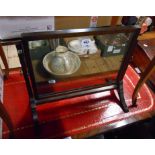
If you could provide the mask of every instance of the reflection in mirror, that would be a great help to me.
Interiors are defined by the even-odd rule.
[[[85,87],[92,85],[108,83],[111,79],[111,81],[115,80],[123,58],[128,48],[132,35],[132,33],[118,33],[116,34],[108,34],[93,36],[72,37],[66,38],[61,38],[46,40],[29,41],[29,46],[30,56],[32,61],[32,65],[38,94],[43,94],[57,92],[65,91],[78,88]]]

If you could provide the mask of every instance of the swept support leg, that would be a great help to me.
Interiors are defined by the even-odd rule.
[[[36,104],[34,99],[31,99],[30,102],[32,113],[33,120],[34,122],[34,126],[36,137],[39,137],[40,130],[39,123],[38,115],[36,109]]]
[[[0,117],[2,117],[2,121],[3,119],[6,124],[10,132],[9,137],[9,138],[13,138],[14,137],[13,124],[11,119],[10,116],[2,103],[0,101]]]
[[[129,110],[125,101],[123,89],[123,81],[119,81],[121,82],[118,82],[118,88],[117,88],[120,100],[120,105],[124,112],[129,112]]]
[[[132,106],[136,106],[137,96],[139,91],[142,86],[148,79],[155,69],[155,56],[150,63],[142,74],[139,81],[138,82],[134,90],[132,97]]]

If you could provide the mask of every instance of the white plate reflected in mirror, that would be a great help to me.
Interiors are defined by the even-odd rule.
[[[69,42],[68,45],[69,50],[70,50],[75,53],[79,55],[83,55],[87,54],[87,50],[83,49],[81,45],[81,41],[79,40],[73,40]]]

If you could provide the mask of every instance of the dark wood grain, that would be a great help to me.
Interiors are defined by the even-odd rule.
[[[35,40],[48,39],[56,38],[73,37],[81,36],[98,35],[106,34],[123,33],[121,32],[127,33],[134,32],[135,29],[139,29],[139,27],[137,26],[110,26],[105,27],[91,28],[80,29],[76,29],[60,30],[44,32],[25,33],[24,33],[21,35],[23,39],[23,40],[27,40],[31,41]]]
[[[151,61],[150,63],[142,74],[139,81],[138,82],[134,90],[132,98],[133,105],[136,105],[137,95],[139,91],[143,84],[147,81],[150,76],[155,70],[155,55],[154,57]]]
[[[137,45],[135,49],[134,47],[133,57],[132,61],[133,65],[137,67],[143,72],[144,72],[146,68],[149,64],[155,55],[155,37],[154,35],[154,39],[148,39],[148,38],[145,40],[140,40]],[[149,78],[149,80],[153,87],[155,87],[155,71],[154,71]],[[144,46],[145,45],[147,46]]]

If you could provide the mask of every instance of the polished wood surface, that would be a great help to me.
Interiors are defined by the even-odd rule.
[[[155,68],[155,55],[154,57],[151,61],[150,63],[142,74],[139,81],[138,82],[135,88],[133,93],[132,98],[133,105],[136,105],[137,97],[138,93],[142,86],[148,79],[153,72],[154,74]]]
[[[142,40],[153,39],[155,38],[155,31],[149,31],[151,32],[147,32],[143,34],[139,35],[138,40]]]
[[[109,34],[124,33],[133,33],[134,31],[139,32],[140,30],[139,26],[136,25],[132,26],[123,26],[119,25],[121,26],[114,26],[96,27],[90,28],[72,29],[58,30],[52,31],[32,32],[28,33],[24,33],[21,35],[22,39],[22,41],[36,41],[41,39],[41,40],[61,38],[73,37],[90,36]]]
[[[138,42],[138,44],[141,48],[142,49],[143,49],[149,59],[152,60],[155,55],[155,38],[152,39],[142,40]]]
[[[151,32],[144,33],[144,34],[139,36],[138,39],[139,40],[137,45],[135,49],[134,49],[132,62],[134,66],[139,68],[143,73],[144,71],[151,61],[155,55],[155,31],[153,31]],[[155,71],[154,71],[149,78],[149,80],[153,86],[154,88],[155,86]]]

